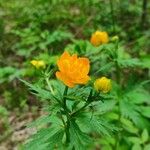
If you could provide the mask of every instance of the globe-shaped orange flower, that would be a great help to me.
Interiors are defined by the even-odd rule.
[[[89,59],[87,58],[81,57],[78,58],[76,54],[73,54],[72,56],[67,52],[65,51],[61,56],[57,63],[58,67],[60,71],[57,71],[56,73],[56,77],[62,81],[63,81],[64,84],[71,88],[72,88],[77,84],[85,84],[89,81],[90,77],[88,75],[90,67]]]
[[[97,31],[96,32],[92,34],[90,41],[92,44],[92,45],[97,46],[101,45],[102,44],[108,43],[109,39],[107,32]]]

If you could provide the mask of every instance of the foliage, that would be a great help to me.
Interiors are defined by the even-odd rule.
[[[112,0],[86,0],[82,1],[72,0],[32,0],[28,1],[24,0],[20,1],[16,0],[0,0],[0,118],[0,142],[7,140],[11,136],[12,128],[10,121],[14,114],[18,118],[30,112],[37,117],[36,112],[31,111],[35,106],[38,111],[42,111],[43,115],[27,125],[27,128],[36,128],[36,133],[31,136],[26,142],[12,143],[19,145],[20,149],[37,149],[42,150],[57,149],[82,150],[86,149],[119,150],[150,150],[150,125],[149,121],[150,117],[150,93],[149,89],[150,83],[150,58],[149,51],[150,43],[149,39],[150,35],[150,17],[149,13],[150,7],[148,0],[134,0],[130,1]],[[76,54],[80,57],[86,57],[90,63],[90,81],[84,85],[78,85],[77,80],[74,87],[67,90],[62,82],[56,79],[56,71],[61,69],[56,65],[61,55],[65,50],[71,55]],[[107,77],[110,84],[102,83],[99,85],[102,89],[107,89],[107,92],[98,91],[94,89],[94,82],[102,77]],[[83,67],[78,64],[73,69],[81,68],[75,73],[74,78],[70,75],[69,79],[78,79],[77,74],[82,72]],[[43,62],[43,67],[37,67],[30,62],[33,60]],[[96,33],[99,33],[102,42],[96,43],[97,39]],[[104,40],[100,33],[105,33],[108,37]],[[62,77],[67,78],[70,71]],[[20,113],[13,113],[17,109]],[[91,41],[93,35],[95,39]]]

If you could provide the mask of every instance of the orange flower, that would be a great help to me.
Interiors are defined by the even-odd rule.
[[[57,64],[60,71],[57,71],[56,73],[56,77],[62,81],[64,82],[64,84],[71,88],[75,86],[77,84],[86,84],[90,78],[88,75],[90,67],[89,62],[89,60],[90,59],[81,57],[82,58],[77,58],[77,56],[78,55],[74,54],[71,56],[68,52],[64,52],[58,61]]]
[[[107,43],[109,40],[107,32],[97,31],[96,32],[92,34],[90,41],[94,46],[98,46],[102,44]]]

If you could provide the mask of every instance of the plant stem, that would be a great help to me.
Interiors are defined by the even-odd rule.
[[[118,42],[119,41],[116,41],[115,45],[116,59],[116,63],[115,61],[116,65],[116,79],[118,86],[119,84],[121,88],[121,69],[119,65],[117,60],[118,60],[119,55],[119,51],[118,47],[119,49]],[[118,106],[119,110],[118,112],[119,114],[118,121],[120,124],[121,119],[120,121],[121,118],[120,107],[120,100],[119,96],[120,98],[119,94],[120,96],[120,91],[117,91],[118,99]],[[120,139],[119,134],[120,136],[120,132],[119,130],[116,136],[116,139],[114,147],[114,150],[117,150],[118,148],[119,141]]]
[[[67,119],[65,127],[66,137],[66,146],[70,141],[70,135],[69,131],[70,125],[70,117],[66,102],[66,99],[68,98],[66,98],[68,90],[68,87],[66,86],[64,91],[63,98],[63,106]]]
[[[91,103],[87,102],[86,102],[84,106],[83,106],[79,109],[73,113],[72,114],[71,116],[75,116],[77,113],[81,111]]]
[[[47,76],[46,79],[45,79],[49,89],[54,96],[54,92],[51,85],[49,81],[49,78]]]
[[[113,1],[111,0],[109,0],[110,4],[111,14],[113,27],[113,32],[115,33],[116,32],[115,29],[115,21],[114,14]]]
[[[116,79],[118,84],[120,84],[120,75],[121,77],[120,73],[121,69],[120,71],[120,67],[117,60],[118,60],[119,51],[118,50],[118,42],[117,40],[115,44],[115,47],[116,57],[117,55],[116,60],[117,58],[116,63]]]
[[[66,85],[63,96],[63,103],[65,111],[67,107],[66,103],[66,99],[68,98],[66,98],[68,90],[68,87]]]
[[[141,22],[141,30],[143,30],[145,25],[147,13],[147,7],[148,1],[147,0],[143,0],[142,9]]]

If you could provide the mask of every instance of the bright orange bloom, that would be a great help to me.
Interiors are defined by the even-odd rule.
[[[94,46],[98,46],[102,44],[108,43],[109,39],[107,32],[97,31],[96,32],[92,34],[90,41]]]
[[[75,86],[77,84],[85,84],[89,81],[90,77],[88,75],[90,67],[89,60],[90,59],[81,57],[78,58],[76,54],[73,54],[72,56],[67,52],[65,51],[61,56],[57,63],[58,67],[60,71],[57,71],[56,73],[56,77],[62,81],[64,82],[64,84],[71,88]]]

